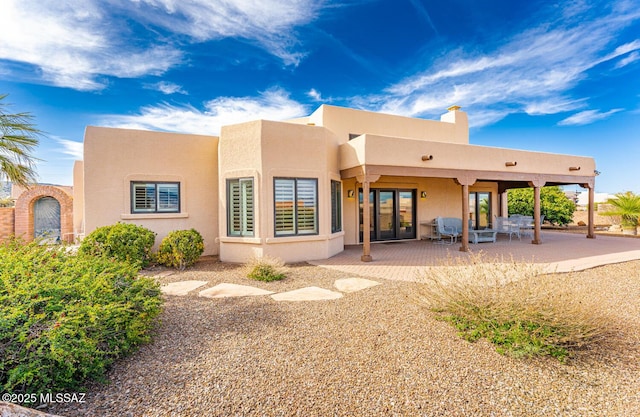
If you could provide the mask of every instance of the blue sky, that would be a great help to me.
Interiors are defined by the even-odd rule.
[[[9,94],[10,110],[32,112],[38,127],[46,132],[37,153],[40,182],[71,184],[72,160],[80,158],[85,125],[124,127],[218,135],[221,125],[261,118],[279,120],[306,115],[324,103],[436,120],[452,104],[460,105],[469,114],[471,144],[593,156],[601,173],[596,182],[597,192],[640,191],[640,0],[576,1],[531,0],[526,2],[455,0],[437,2],[422,0],[100,0],[1,0],[0,9],[0,93]]]

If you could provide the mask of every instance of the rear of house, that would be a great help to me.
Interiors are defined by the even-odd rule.
[[[439,216],[471,219],[469,228],[489,228],[495,216],[506,214],[506,191],[510,188],[532,187],[536,190],[545,185],[578,184],[593,192],[596,162],[591,158],[470,145],[467,115],[454,106],[438,120],[426,120],[323,105],[307,117],[286,121],[257,120],[223,127],[219,137],[95,127],[87,127],[84,144],[84,160],[77,163],[74,172],[74,228],[79,235],[90,233],[95,228],[120,221],[143,225],[158,233],[158,243],[170,230],[196,228],[205,238],[205,255],[218,255],[222,261],[242,262],[253,256],[273,256],[291,262],[328,258],[342,251],[346,245],[363,244],[363,260],[370,260],[368,249],[370,242],[422,238],[429,235],[433,219]]]

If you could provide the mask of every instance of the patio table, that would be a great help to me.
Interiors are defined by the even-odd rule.
[[[497,231],[492,229],[482,229],[478,230],[469,230],[469,242],[476,244],[483,242],[491,242],[495,243],[496,241]]]

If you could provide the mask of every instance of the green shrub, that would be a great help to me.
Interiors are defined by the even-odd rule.
[[[194,264],[202,254],[204,250],[204,243],[201,234],[194,229],[188,230],[171,231],[161,242],[157,255],[157,261],[161,264],[172,267],[178,268],[182,270]]]
[[[101,379],[108,366],[116,359],[131,352],[140,344],[149,340],[149,331],[161,309],[162,300],[158,284],[149,278],[138,277],[136,268],[126,263],[105,258],[70,254],[62,247],[39,246],[35,243],[23,245],[16,241],[10,241],[0,246],[0,387],[2,392],[25,393],[60,392],[64,390],[79,390],[88,379]]]
[[[267,282],[279,280],[285,278],[284,265],[282,261],[278,259],[267,257],[258,257],[250,260],[245,266],[246,273],[248,278],[260,281]]]
[[[155,233],[148,229],[137,225],[122,223],[118,223],[113,225],[100,227],[96,229],[83,239],[79,248],[79,253],[95,256],[103,256],[130,263],[139,268],[147,266],[152,259],[152,248],[155,242]]]
[[[462,337],[469,341],[485,338],[494,344],[498,352],[518,357],[542,356],[549,355],[563,361],[575,351],[604,339],[607,333],[607,319],[597,314],[598,309],[586,299],[575,294],[562,276],[554,275],[544,275],[542,269],[534,264],[485,260],[480,254],[471,254],[468,260],[455,262],[450,259],[446,265],[430,269],[423,277],[422,285],[418,291],[418,300],[437,313],[439,318],[452,324],[459,330]]]

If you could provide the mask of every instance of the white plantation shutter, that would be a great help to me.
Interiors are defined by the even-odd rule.
[[[133,212],[151,212],[155,211],[155,184],[139,183],[133,183]]]
[[[162,183],[157,185],[157,199],[158,205],[157,210],[161,212],[175,212],[179,211],[179,188],[178,184],[168,184]]]
[[[254,203],[253,178],[246,178],[244,179],[235,179],[227,181],[228,195],[228,236],[253,236],[254,232]]]
[[[247,236],[253,236],[254,232],[254,200],[253,179],[244,179],[240,181],[241,188],[242,208],[241,212],[242,214],[242,235]]]
[[[242,223],[241,218],[241,208],[240,185],[239,180],[228,180],[228,208],[229,212],[228,219],[228,234],[232,236],[240,236],[241,234]]]
[[[297,229],[298,234],[313,234],[317,233],[317,181],[313,179],[297,179]]]
[[[294,222],[295,216],[295,179],[275,179],[275,236],[295,234],[295,226]]]

